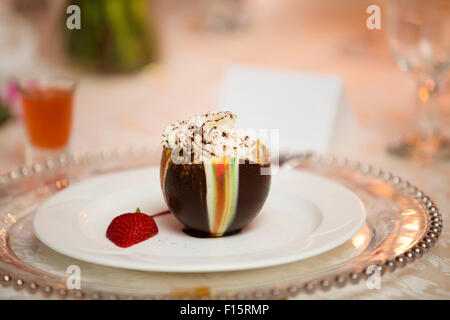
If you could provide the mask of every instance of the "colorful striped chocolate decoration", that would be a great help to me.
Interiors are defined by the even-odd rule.
[[[261,143],[260,140],[257,140],[257,144],[256,153],[257,151],[256,157],[257,161],[261,164],[266,164],[270,163],[270,154],[268,148],[264,145],[266,144]]]
[[[238,194],[239,174],[239,162],[237,158],[223,158],[222,160],[218,159],[214,159],[211,163],[204,163],[207,188],[207,203],[209,227],[212,236],[221,236],[225,233],[232,222],[236,211]]]
[[[164,198],[165,199],[167,204],[167,202],[165,192],[165,184],[167,171],[168,167],[171,157],[171,150],[169,149],[164,148],[161,160],[160,171],[160,179],[161,187]]]

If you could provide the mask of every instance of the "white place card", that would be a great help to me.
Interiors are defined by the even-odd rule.
[[[232,111],[238,116],[237,125],[244,129],[265,129],[269,131],[273,129],[279,129],[279,153],[292,152],[312,151],[324,153],[328,152],[335,137],[335,128],[339,113],[343,114],[351,111],[346,106],[342,80],[338,76],[299,72],[264,69],[239,66],[233,66],[226,73],[219,99],[219,109]]]

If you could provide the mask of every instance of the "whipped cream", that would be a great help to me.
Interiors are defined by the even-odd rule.
[[[166,127],[162,136],[162,143],[165,148],[171,149],[177,152],[183,151],[184,156],[189,155],[193,156],[193,161],[197,163],[210,160],[213,158],[234,157],[256,161],[256,150],[259,140],[241,129],[235,128],[235,123],[236,115],[230,112],[220,112],[211,112],[200,115],[196,115],[186,120],[176,122]]]

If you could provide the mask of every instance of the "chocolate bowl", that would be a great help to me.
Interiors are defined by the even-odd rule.
[[[263,206],[269,192],[271,178],[270,174],[261,174],[261,168],[270,168],[270,162],[261,164],[245,160],[237,161],[233,158],[222,163],[173,163],[171,156],[171,149],[163,148],[160,170],[161,186],[165,201],[177,219],[186,227],[185,232],[193,236],[206,237],[219,237],[233,234],[238,232],[255,218]]]

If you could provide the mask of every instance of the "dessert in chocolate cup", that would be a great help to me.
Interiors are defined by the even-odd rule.
[[[193,236],[206,237],[219,237],[233,234],[238,232],[257,216],[263,205],[269,192],[271,179],[269,157],[265,145],[258,140],[247,135],[241,130],[234,128],[235,115],[229,112],[216,112],[193,117],[185,121],[178,122],[167,127],[163,134],[163,148],[160,171],[161,185],[164,198],[169,208],[175,216],[185,227],[185,232]]]

